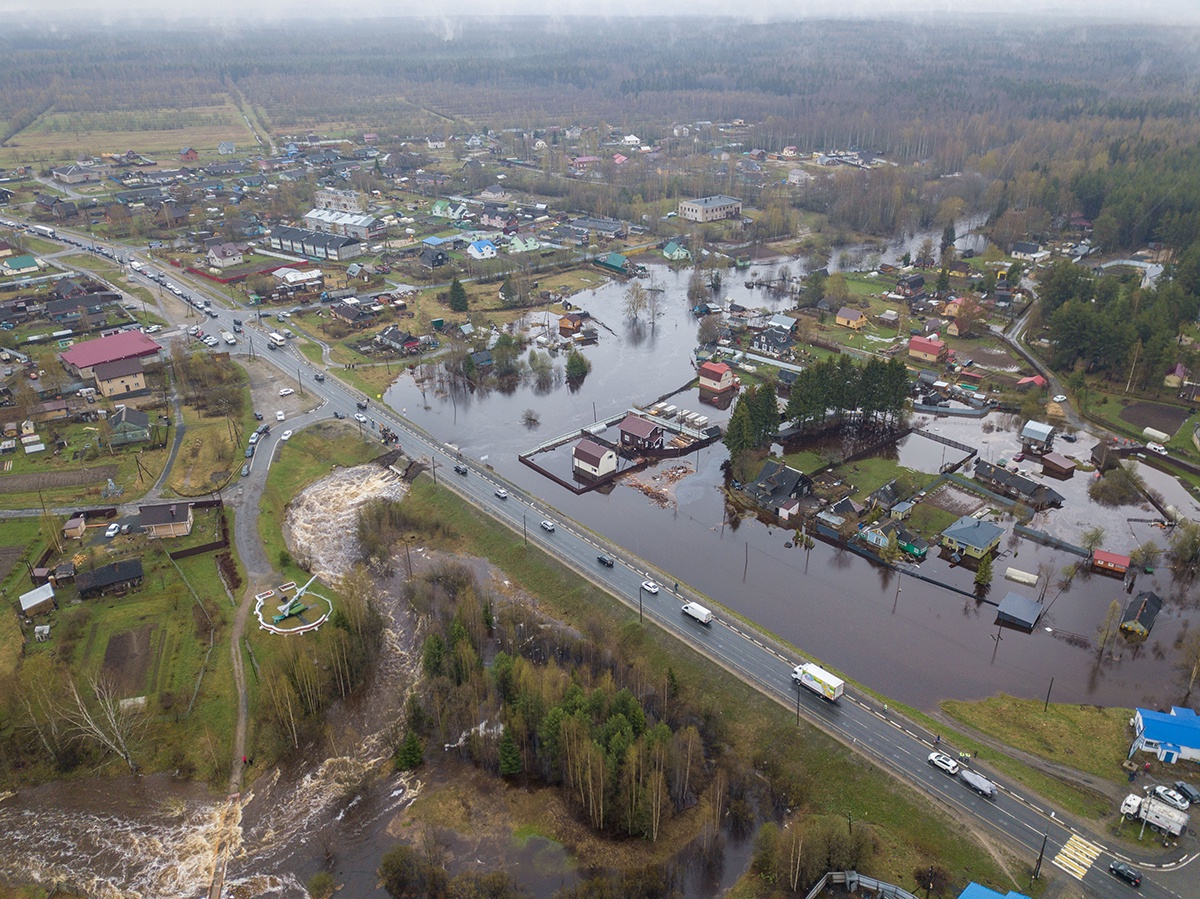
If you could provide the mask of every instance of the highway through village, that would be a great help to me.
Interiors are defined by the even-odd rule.
[[[210,300],[215,317],[208,318],[205,331],[233,330],[235,317],[245,322],[236,347],[221,345],[216,349],[253,355],[279,369],[279,385],[290,386],[295,379],[313,399],[310,410],[277,425],[267,409],[262,410],[272,426],[269,446],[258,445],[243,500],[256,503],[284,428],[295,430],[339,412],[353,422],[356,412],[368,419],[358,425],[377,437],[385,426],[398,436],[405,456],[425,462],[436,480],[624,602],[651,625],[658,626],[897,777],[929,795],[952,812],[1008,846],[1032,868],[1040,858],[1043,876],[1051,870],[1070,879],[1063,896],[1126,897],[1131,887],[1107,871],[1113,860],[1130,862],[1144,873],[1140,891],[1144,896],[1200,899],[1200,878],[1195,874],[1196,836],[1188,832],[1174,852],[1158,863],[1112,836],[1094,834],[1002,778],[986,775],[999,789],[991,801],[972,791],[960,778],[949,776],[927,762],[937,739],[873,698],[850,689],[834,704],[793,682],[792,667],[807,660],[722,612],[717,602],[678,584],[686,581],[686,573],[657,572],[629,550],[601,539],[561,515],[541,499],[521,490],[410,424],[404,418],[337,380],[332,374],[312,364],[288,341],[282,348],[266,350],[271,321],[243,308],[229,308],[224,297],[206,294],[202,279],[186,279],[176,270],[168,276],[188,294]],[[680,612],[682,603],[696,600],[716,614],[708,626]],[[142,256],[143,273],[126,269],[131,281],[156,289],[143,270],[161,265]],[[189,340],[184,324],[156,336]],[[127,247],[109,248],[127,263],[134,260]],[[1124,833],[1136,840],[1138,829],[1133,822],[1123,825]],[[943,742],[935,748],[955,758],[959,752]],[[85,235],[70,237],[88,247],[98,243]],[[656,594],[642,588],[648,580],[660,587]],[[611,567],[597,561],[601,554],[615,561]],[[237,521],[253,522],[253,515],[239,515]],[[542,521],[553,523],[553,531],[542,528]],[[1145,840],[1158,836],[1146,830]]]

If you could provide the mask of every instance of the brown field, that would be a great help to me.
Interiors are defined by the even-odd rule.
[[[156,628],[152,625],[146,625],[134,630],[127,630],[114,634],[109,638],[101,671],[111,678],[120,696],[125,698],[142,695],[146,692],[147,675],[153,656],[153,639]]]
[[[11,475],[0,478],[0,493],[29,493],[39,490],[79,486],[104,481],[110,478],[116,478],[119,472],[119,465],[105,465],[100,467]]]
[[[76,130],[64,124],[63,117],[52,113],[46,114],[8,141],[0,150],[0,163],[9,164],[34,160],[74,159],[81,153],[96,154],[123,152],[130,149],[151,156],[158,156],[164,166],[173,161],[182,147],[191,146],[199,151],[203,162],[216,161],[216,148],[221,141],[230,140],[243,149],[255,145],[254,135],[248,130],[239,110],[231,99],[223,104],[186,110],[181,120],[196,123],[160,130],[138,130],[131,127],[128,118],[106,113],[83,117]],[[150,119],[159,114],[176,117],[180,114],[174,110],[147,110],[143,114]]]
[[[1125,407],[1119,414],[1120,419],[1134,425],[1139,429],[1150,427],[1173,436],[1190,414],[1187,408],[1146,402],[1135,402]]]
[[[0,582],[4,581],[20,559],[26,548],[17,544],[17,546],[0,546]]]

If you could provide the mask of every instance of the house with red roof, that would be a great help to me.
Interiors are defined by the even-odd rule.
[[[941,362],[947,359],[949,352],[945,343],[936,336],[928,337],[918,335],[911,337],[908,350],[910,357],[927,362]]]
[[[729,365],[721,362],[706,361],[699,367],[699,388],[716,393],[720,393],[735,387],[737,382],[732,369]]]
[[[140,331],[123,331],[116,334],[76,344],[59,355],[62,363],[67,370],[83,380],[93,380],[94,366],[136,358],[144,360],[158,358],[161,351],[160,346]]]
[[[1097,549],[1092,552],[1092,567],[1096,570],[1124,576],[1127,572],[1132,560],[1129,556]]]

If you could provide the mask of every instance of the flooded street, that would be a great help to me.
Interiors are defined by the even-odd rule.
[[[1173,644],[1190,613],[1186,594],[1165,569],[1138,578],[1137,589],[1155,589],[1166,604],[1148,644],[1097,666],[1095,652],[1074,644],[1092,638],[1112,600],[1129,601],[1119,579],[1084,573],[1060,592],[1057,582],[1062,568],[1080,558],[1023,539],[1002,541],[990,598],[997,602],[1010,590],[1037,592],[1002,578],[1008,566],[1034,572],[1045,562],[1054,573],[1046,598],[1047,612],[1033,635],[1005,630],[996,644],[995,609],[925,582],[897,576],[849,552],[820,543],[810,552],[784,547],[793,534],[752,520],[723,524],[725,509],[720,489],[725,449],[720,443],[685,457],[696,472],[675,484],[675,504],[663,508],[627,485],[576,496],[518,463],[517,455],[545,441],[671,391],[691,379],[696,324],[686,300],[686,274],[656,273],[668,296],[656,330],[635,330],[621,320],[622,285],[609,285],[572,298],[604,325],[599,344],[585,349],[593,370],[577,390],[561,387],[545,394],[523,384],[510,394],[424,395],[406,374],[385,395],[389,403],[427,431],[477,460],[484,456],[499,473],[609,539],[626,546],[666,572],[862,682],[907,703],[930,709],[942,698],[974,699],[1003,691],[1020,696],[1042,696],[1054,677],[1054,699],[1066,702],[1161,706],[1176,698]],[[1031,525],[1070,541],[1098,524],[1105,528],[1107,548],[1126,553],[1148,539],[1166,545],[1163,530],[1127,519],[1159,517],[1150,506],[1106,509],[1086,499],[1087,472],[1077,472],[1069,482],[1045,481],[1067,497],[1065,508],[1037,515]],[[915,423],[979,449],[983,459],[1009,457],[1019,449],[1015,433],[993,414],[994,431],[985,434],[979,420],[915,418]],[[931,472],[958,457],[955,450],[911,437],[894,451],[902,465]],[[1197,505],[1171,478],[1141,465],[1148,483],[1187,514],[1200,515]],[[720,296],[749,307],[787,308],[765,292],[747,289],[730,273]],[[919,567],[923,574],[971,591],[972,573],[933,556]],[[1059,443],[1056,450],[1085,459],[1094,441],[1082,433],[1077,444]],[[709,414],[694,388],[670,402]],[[520,423],[524,409],[536,410],[541,426],[529,430]],[[654,477],[653,468],[639,474],[641,481]]]

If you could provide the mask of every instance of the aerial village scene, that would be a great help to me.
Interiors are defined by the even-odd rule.
[[[723,656],[717,630],[753,634],[773,648],[783,680],[845,706],[843,686],[881,722],[910,709],[933,765],[995,804],[996,783],[1017,775],[972,766],[988,731],[968,707],[1018,723],[1057,706],[1106,716],[1104,787],[1063,803],[1075,815],[1160,828],[1168,862],[1186,854],[1187,761],[1200,758],[1200,725],[1188,705],[1200,668],[1200,626],[1192,583],[1200,560],[1200,305],[1181,283],[1195,262],[1158,230],[1116,234],[1102,198],[1081,187],[1048,212],[966,170],[928,174],[926,153],[866,141],[788,141],[763,119],[661,120],[635,131],[592,119],[549,120],[526,127],[274,130],[239,110],[190,145],[103,146],[94,133],[77,148],[26,131],[0,147],[0,528],[0,682],[7,686],[0,827],[14,836],[4,868],[13,881],[68,882],[69,895],[109,895],[28,822],[38,816],[147,895],[319,895],[336,880],[352,895],[385,895],[384,835],[414,837],[420,788],[433,755],[524,779],[540,765],[540,733],[496,696],[492,723],[453,691],[469,680],[456,665],[566,664],[589,651],[552,644],[533,584],[563,593],[570,640],[607,642],[587,606],[607,590],[621,627],[649,618],[758,689],[772,689],[749,661]],[[138,814],[106,796],[99,774],[155,777],[177,809],[205,808],[211,853],[167,847],[171,865],[153,866],[132,847],[166,819],[129,824],[123,845],[103,845],[101,818],[133,822]],[[724,868],[690,867],[676,895],[717,895],[758,871],[762,843],[744,835],[710,850],[708,831],[693,820],[698,856],[724,853]],[[605,811],[568,770],[574,814],[598,830],[660,838],[656,814]],[[524,847],[509,860],[534,896],[583,882],[557,836],[552,864]],[[502,561],[532,543],[584,587],[513,569]],[[361,841],[331,860],[350,796],[364,797]],[[676,688],[630,661],[647,709]],[[900,184],[919,185],[886,227],[867,221]],[[671,821],[720,798],[681,786]],[[236,821],[201,798],[204,783],[227,791]],[[503,524],[503,537],[477,536],[481,509]],[[989,873],[978,876],[1000,890],[1043,888]],[[1136,885],[1118,853],[1104,873]],[[949,861],[946,896],[968,878]],[[82,793],[57,775],[87,769]],[[800,720],[805,693],[779,700]],[[1150,813],[1154,786],[1173,811]],[[786,895],[815,882],[807,866]],[[455,640],[479,641],[466,663]],[[880,870],[882,890],[907,872]],[[461,828],[452,852],[471,853]]]

